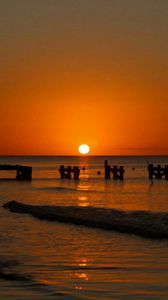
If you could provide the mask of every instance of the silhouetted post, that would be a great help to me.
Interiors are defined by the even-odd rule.
[[[168,165],[165,165],[165,179],[168,180]]]
[[[67,168],[67,173],[66,178],[71,179],[71,167],[69,165]]]
[[[61,179],[65,178],[65,176],[64,165],[61,165],[59,169],[60,174],[61,178]]]
[[[105,179],[110,179],[110,165],[108,165],[108,160],[105,160],[104,164],[105,168]]]
[[[161,179],[161,166],[159,164],[157,167],[157,171],[156,169],[157,173],[156,178],[159,179]]]
[[[20,169],[17,169],[16,174],[16,178],[17,180],[21,180],[21,173]]]
[[[32,178],[32,169],[31,167],[27,167],[17,166],[16,175],[16,179],[19,180],[31,180]]]
[[[124,167],[122,166],[121,165],[119,169],[120,175],[120,180],[123,180],[124,178]]]
[[[153,164],[149,164],[148,166],[149,178],[151,181],[153,178]]]
[[[80,169],[79,168],[75,166],[74,169],[74,179],[77,180],[79,179]]]
[[[23,174],[23,179],[27,180],[31,180],[32,178],[32,168],[31,167],[28,167],[24,168],[22,172]]]
[[[118,168],[115,164],[111,170],[113,174],[113,179],[116,180],[118,179],[118,173],[117,175]]]

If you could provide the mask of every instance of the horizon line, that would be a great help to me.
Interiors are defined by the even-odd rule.
[[[108,156],[116,157],[114,156],[121,157],[140,157],[151,156],[155,157],[160,156],[168,156],[168,154],[137,154],[130,154],[124,155],[118,154],[120,155],[114,154],[110,154],[92,155],[81,155],[79,154],[75,155],[63,154],[65,155],[58,154],[60,155],[56,154],[55,155],[53,154],[49,155],[35,154],[34,155],[30,154],[6,154],[8,155],[3,154],[1,155],[0,153],[0,157],[103,157]]]

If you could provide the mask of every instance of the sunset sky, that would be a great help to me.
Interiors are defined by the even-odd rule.
[[[129,155],[168,154],[168,8],[168,0],[0,0],[0,155],[78,155],[78,145],[85,143],[90,145],[90,155]]]

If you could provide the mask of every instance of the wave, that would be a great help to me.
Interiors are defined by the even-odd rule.
[[[33,291],[37,288],[38,288],[38,292],[41,291],[41,292],[44,296],[44,292],[45,293],[48,300],[48,296],[66,296],[66,293],[60,291],[55,291],[50,284],[48,284],[42,280],[37,278],[35,278],[31,275],[18,272],[16,270],[12,270],[12,268],[20,264],[21,263],[15,260],[8,260],[1,258],[0,259],[0,280],[15,282],[18,282],[16,283],[21,285],[19,286],[23,288],[25,287],[31,289],[33,289]],[[40,290],[39,289],[40,286]]]
[[[14,272],[10,270],[11,268],[16,266],[20,264],[18,261],[14,260],[2,260],[1,258],[0,263],[0,279],[12,281],[23,281],[27,282],[31,281],[31,277],[29,275],[21,274]]]
[[[30,281],[30,278],[28,276],[15,273],[11,273],[5,272],[1,270],[0,271],[0,279],[12,281]]]
[[[90,187],[88,188],[84,186],[73,188],[67,187],[63,187],[59,186],[55,187],[55,186],[50,187],[46,186],[47,187],[33,187],[33,190],[44,191],[57,192],[61,191],[59,192],[80,192],[91,193],[89,194],[97,192],[102,194],[106,194],[107,192],[107,191],[96,189],[91,189]]]
[[[69,206],[51,206],[29,205],[17,202],[18,201],[11,201],[3,205],[4,208],[8,209],[12,212],[29,214],[33,216],[42,220],[57,221],[66,223],[70,223],[78,225],[83,225],[88,227],[92,227],[99,228],[107,230],[114,230],[120,232],[126,233],[130,233],[142,236],[149,238],[153,238],[157,239],[168,238],[168,213],[164,212],[135,211],[124,211],[120,210],[112,209],[101,208],[88,206],[89,207]]]
[[[89,193],[89,194],[97,192],[100,194],[106,194],[107,192],[107,191],[92,189],[89,187],[89,189],[86,187],[68,188],[70,187],[36,187],[32,188],[35,190],[42,191],[55,192],[75,192],[73,193],[80,192]]]

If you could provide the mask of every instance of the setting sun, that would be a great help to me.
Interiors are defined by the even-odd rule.
[[[88,145],[87,144],[83,144],[79,146],[79,151],[81,154],[85,154],[89,153],[90,149]]]

